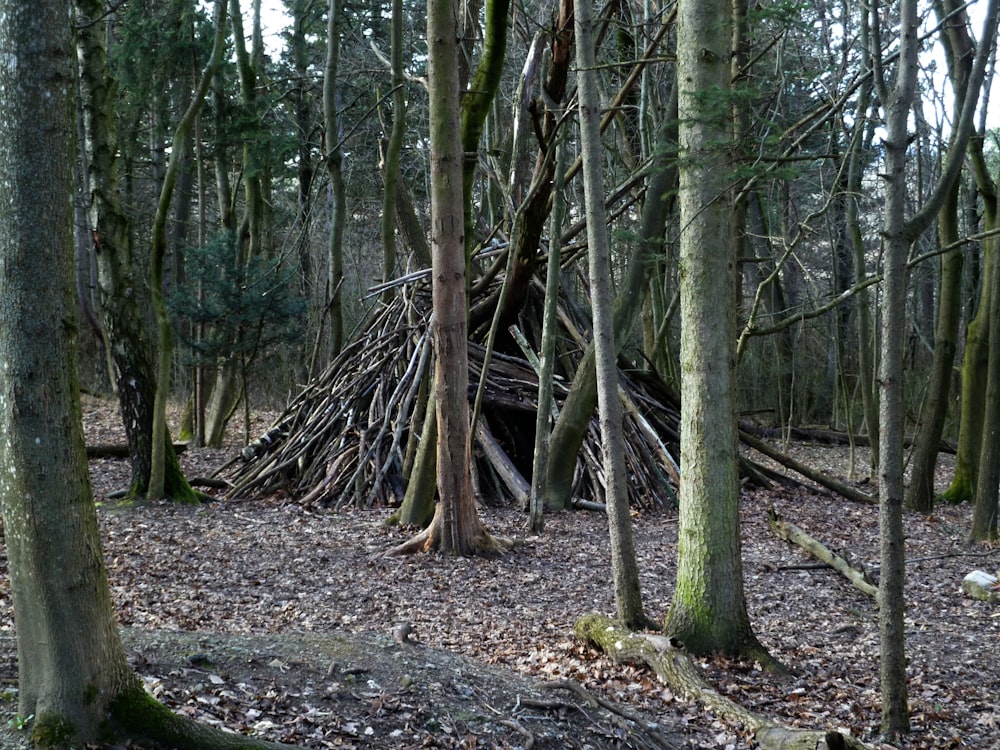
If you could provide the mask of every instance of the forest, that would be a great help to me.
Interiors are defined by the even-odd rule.
[[[572,1],[442,0],[347,3],[342,0],[44,0],[0,5],[0,645],[0,744],[28,748],[232,749],[366,747],[917,748],[998,746],[997,510],[1000,505],[1000,137],[994,91],[998,1],[616,0],[593,6]]]

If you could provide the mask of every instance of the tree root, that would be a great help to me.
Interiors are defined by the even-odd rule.
[[[294,750],[298,747],[225,731],[205,725],[174,713],[143,690],[141,686],[137,685],[123,693],[110,707],[110,717],[107,728],[123,739],[134,739],[175,750]]]
[[[442,529],[443,521],[439,512],[427,527],[408,540],[387,551],[385,556],[400,556],[442,550]],[[489,534],[480,523],[476,531],[465,538],[461,549],[453,550],[454,554],[465,556],[493,556],[502,554],[510,550],[514,545],[513,540]]]
[[[666,636],[630,632],[605,616],[592,614],[577,619],[574,630],[578,638],[602,651],[617,662],[647,664],[677,695],[703,704],[725,721],[750,727],[754,732],[756,741],[763,750],[869,750],[867,746],[852,736],[835,731],[802,730],[789,727],[776,721],[751,712],[714,690],[703,678],[687,654]]]
[[[668,738],[654,726],[618,705],[587,690],[577,683],[570,680],[560,680],[542,683],[537,686],[541,689],[553,690],[560,689],[569,691],[575,694],[591,707],[604,709],[620,727],[629,732],[630,739],[641,747],[654,748],[658,750],[674,750],[681,747]]]

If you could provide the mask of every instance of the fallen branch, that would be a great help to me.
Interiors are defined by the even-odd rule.
[[[129,447],[123,443],[102,443],[102,444],[87,445],[86,450],[88,459],[101,458],[127,458],[130,456]],[[174,452],[179,455],[187,449],[187,443],[179,443],[174,443]]]
[[[864,571],[853,566],[845,559],[832,551],[793,523],[782,520],[779,514],[771,507],[768,514],[770,526],[778,536],[787,541],[796,544],[824,563],[841,573],[859,590],[868,595],[877,598],[877,588],[870,580]]]
[[[645,663],[676,694],[686,699],[699,702],[709,708],[721,718],[733,724],[741,724],[752,729],[761,750],[868,750],[868,746],[850,735],[835,731],[803,730],[790,727],[752,712],[719,693],[706,682],[686,652],[673,646],[667,637],[632,632],[603,615],[591,614],[578,619],[573,629],[578,638],[602,651],[615,661],[623,663]]]
[[[813,481],[847,499],[870,505],[876,503],[876,499],[805,465],[776,450],[765,442],[756,438],[745,431],[740,429],[739,435],[742,442],[761,453]]]

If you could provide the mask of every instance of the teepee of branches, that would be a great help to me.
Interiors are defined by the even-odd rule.
[[[432,354],[427,325],[431,307],[427,275],[415,274],[398,283],[398,292],[390,302],[374,306],[340,354],[293,400],[265,434],[242,450],[241,461],[231,472],[229,497],[263,496],[285,493],[304,503],[316,503],[335,508],[394,505],[401,501],[422,421]],[[538,378],[531,360],[536,343],[527,343],[539,325],[525,323],[527,340],[514,328],[497,337],[498,348],[490,355],[474,452],[480,501],[527,503],[534,444]],[[677,480],[677,400],[652,373],[622,369],[620,379],[623,402],[630,503],[636,508],[653,509],[672,503]],[[574,504],[586,506],[603,503],[604,491],[599,432],[596,416],[590,423],[575,469]],[[554,382],[554,414],[564,398],[585,342],[581,333],[590,326],[578,308],[568,304],[561,311],[563,349],[560,359],[563,369]],[[479,383],[486,348],[474,341],[469,341],[470,383]],[[530,302],[522,321],[530,319]]]

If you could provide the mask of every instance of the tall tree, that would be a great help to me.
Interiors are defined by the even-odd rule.
[[[982,46],[976,54],[965,98],[941,176],[918,211],[907,218],[908,189],[906,167],[909,142],[908,121],[916,93],[919,39],[916,0],[902,0],[899,7],[899,56],[891,83],[880,54],[883,29],[877,3],[872,6],[872,40],[875,88],[886,107],[885,215],[882,232],[884,248],[883,269],[884,280],[879,373],[880,405],[879,471],[880,549],[879,615],[880,629],[880,680],[882,695],[882,732],[893,737],[909,730],[905,659],[904,540],[902,516],[903,496],[903,362],[905,336],[901,327],[906,319],[906,262],[912,243],[925,231],[945,202],[961,170],[989,55]],[[993,39],[997,31],[997,0],[990,0],[982,38]]]
[[[109,72],[105,31],[101,22],[105,14],[104,4],[98,0],[76,0],[77,29],[76,42],[79,65],[79,94],[87,156],[87,183],[90,202],[89,213],[98,271],[98,281],[102,320],[114,363],[120,407],[132,465],[129,497],[141,497],[147,493],[152,463],[152,438],[156,384],[150,335],[145,326],[148,298],[147,286],[135,274],[130,220],[123,206],[119,185],[118,162],[120,151],[114,112],[116,83]],[[164,494],[181,502],[196,502],[198,497],[183,475],[168,435],[164,435]]]
[[[642,605],[638,568],[633,541],[625,464],[622,417],[613,316],[610,247],[604,204],[605,199],[601,172],[602,156],[600,125],[601,106],[594,47],[595,38],[590,2],[585,1],[576,5],[575,17],[582,163],[586,210],[590,281],[593,313],[595,366],[607,508],[611,545],[612,575],[618,619],[631,628],[643,627],[647,622]]]
[[[472,490],[468,362],[467,339],[468,335],[465,236],[459,66],[458,3],[453,0],[427,0],[429,127],[431,158],[431,216],[433,321],[431,325],[435,356],[433,392],[437,426],[437,479],[438,501],[432,521],[424,531],[394,550],[398,553],[435,548],[447,554],[468,555],[497,551],[501,543],[488,534],[478,516]]]
[[[166,474],[165,469],[166,439],[168,435],[166,420],[167,403],[170,393],[170,380],[173,350],[173,327],[167,312],[164,291],[163,267],[167,249],[167,224],[172,197],[186,156],[186,147],[215,72],[221,64],[225,50],[225,30],[226,0],[216,0],[215,20],[215,39],[212,52],[203,72],[197,89],[175,130],[171,151],[161,187],[159,201],[154,219],[151,243],[151,276],[150,280],[151,300],[158,333],[157,384],[154,406],[151,457],[151,469],[147,498],[154,501],[164,495]]]
[[[664,627],[694,653],[726,653],[763,652],[751,629],[745,601],[740,550],[738,456],[735,398],[735,256],[729,243],[731,214],[727,183],[731,170],[724,145],[729,141],[726,94],[730,87],[731,4],[729,0],[681,0],[678,6],[677,63],[680,166],[679,201],[680,208],[681,396],[681,475],[677,582]]]
[[[31,716],[30,733],[33,747],[63,749],[130,738],[159,741],[180,749],[276,748],[280,746],[201,726],[175,715],[151,698],[129,666],[114,615],[87,468],[76,362],[76,326],[72,302],[71,159],[73,136],[71,18],[62,2],[48,1],[8,5],[0,15],[0,219],[0,432],[0,489],[18,649],[20,715]]]
[[[912,463],[911,479],[907,495],[907,504],[915,510],[926,513],[932,512],[935,498],[934,479],[938,451],[948,410],[954,360],[957,349],[962,302],[963,249],[960,244],[959,209],[961,182],[956,179],[938,216],[938,237],[941,247],[950,248],[942,255],[931,375],[922,405]],[[974,45],[969,31],[967,13],[953,0],[933,4],[939,21],[950,18],[941,37],[955,99],[953,118],[956,122],[960,118],[974,59]],[[962,428],[972,427],[963,420]]]
[[[328,263],[327,302],[330,318],[330,355],[337,355],[343,346],[344,322],[342,285],[344,277],[343,260],[343,240],[347,216],[345,187],[342,169],[343,156],[341,140],[340,116],[338,110],[338,88],[337,77],[340,58],[340,26],[344,5],[342,0],[329,0],[329,9],[327,39],[327,54],[324,72],[323,95],[323,112],[325,131],[326,166],[329,177],[332,206],[328,244]]]

